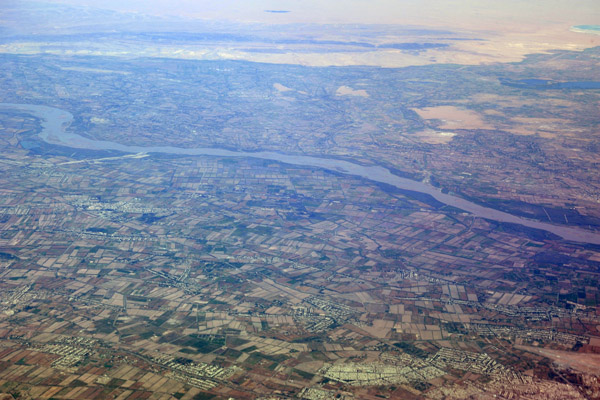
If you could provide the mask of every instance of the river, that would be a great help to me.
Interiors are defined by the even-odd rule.
[[[385,168],[380,166],[365,166],[342,160],[298,155],[290,155],[267,151],[257,152],[245,152],[214,148],[182,148],[170,146],[139,146],[127,145],[109,141],[95,140],[83,137],[67,130],[74,117],[69,112],[55,108],[46,106],[23,104],[0,103],[0,107],[16,110],[34,115],[42,120],[41,124],[42,129],[38,136],[47,143],[81,149],[106,150],[114,150],[129,153],[162,153],[188,155],[202,155],[228,157],[246,157],[272,160],[294,165],[316,167],[341,173],[362,177],[372,181],[388,184],[398,188],[428,194],[440,202],[468,212],[476,216],[495,221],[517,224],[531,228],[543,230],[557,235],[566,240],[585,243],[600,244],[600,234],[580,228],[556,225],[528,219],[490,208],[479,205],[459,197],[443,193],[438,189],[425,183],[408,179],[395,175]]]

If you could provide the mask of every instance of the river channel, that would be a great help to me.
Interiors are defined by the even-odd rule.
[[[476,204],[459,197],[443,193],[438,189],[425,183],[408,179],[395,175],[382,166],[365,166],[342,160],[298,155],[291,155],[265,151],[259,152],[246,152],[212,148],[183,148],[168,146],[136,146],[107,141],[89,139],[68,131],[67,128],[73,119],[73,115],[66,111],[51,107],[37,105],[0,103],[0,107],[28,113],[41,119],[41,131],[38,136],[47,143],[72,148],[94,150],[112,150],[129,153],[162,153],[188,155],[202,155],[226,157],[245,157],[272,160],[294,165],[310,166],[365,178],[372,181],[388,184],[401,189],[428,194],[440,202],[468,212],[476,216],[495,221],[516,224],[549,232],[559,236],[566,240],[585,243],[600,244],[600,234],[580,228],[563,226],[532,220]]]

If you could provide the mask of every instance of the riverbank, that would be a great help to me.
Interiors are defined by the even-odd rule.
[[[38,105],[22,104],[0,103],[0,107],[29,113],[41,119],[42,129],[38,136],[47,143],[76,149],[95,150],[110,150],[128,153],[159,153],[192,156],[242,157],[265,159],[295,165],[300,165],[320,168],[330,171],[357,176],[379,183],[390,185],[399,189],[426,194],[440,202],[467,212],[479,217],[503,223],[517,224],[529,228],[543,230],[561,237],[566,240],[600,245],[600,234],[580,228],[563,226],[527,219],[498,210],[482,206],[463,198],[441,192],[439,189],[425,183],[404,178],[394,174],[389,169],[379,166],[366,166],[342,160],[299,155],[284,154],[266,151],[262,152],[251,152],[235,151],[216,148],[182,148],[170,146],[132,146],[109,141],[93,140],[68,131],[67,128],[73,119],[73,115],[66,111],[51,107]]]

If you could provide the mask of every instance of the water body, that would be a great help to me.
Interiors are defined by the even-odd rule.
[[[41,131],[38,136],[47,143],[79,149],[94,150],[112,150],[129,153],[159,153],[189,155],[202,155],[226,157],[238,157],[255,158],[278,161],[289,164],[315,167],[346,174],[362,177],[372,181],[388,184],[400,189],[428,194],[440,202],[463,210],[479,217],[500,222],[516,224],[531,228],[543,230],[559,236],[567,240],[585,243],[600,244],[600,234],[580,228],[562,226],[531,220],[479,205],[459,197],[443,193],[438,189],[428,184],[400,177],[381,166],[364,166],[343,160],[297,155],[290,155],[267,151],[257,152],[234,151],[215,148],[182,148],[170,146],[138,146],[121,144],[115,142],[89,139],[68,131],[67,128],[73,119],[73,115],[66,111],[51,107],[36,105],[0,103],[0,107],[28,113],[36,116],[41,119]]]
[[[600,35],[600,25],[578,25],[572,27],[571,30],[575,32],[582,33],[590,33]]]
[[[573,89],[580,90],[600,89],[600,81],[582,81],[560,82],[550,80],[538,79],[508,80],[501,79],[500,81],[502,85],[518,88],[526,89],[545,90]]]

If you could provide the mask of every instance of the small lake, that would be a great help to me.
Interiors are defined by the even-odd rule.
[[[556,225],[520,217],[494,209],[482,206],[459,197],[443,193],[438,189],[425,183],[404,178],[394,174],[389,169],[379,166],[365,166],[347,161],[329,158],[286,154],[266,151],[256,152],[235,151],[216,148],[182,148],[170,146],[143,146],[127,145],[109,141],[89,139],[67,130],[74,117],[69,112],[55,108],[39,105],[0,103],[0,108],[16,110],[33,115],[41,119],[41,131],[38,136],[47,143],[78,149],[95,150],[113,150],[128,153],[160,153],[186,155],[201,155],[225,157],[241,157],[271,160],[289,164],[320,168],[338,173],[362,177],[372,181],[387,184],[400,189],[427,194],[442,203],[465,211],[479,217],[495,221],[516,224],[549,232],[571,241],[595,244],[600,244],[600,234],[580,228]]]

